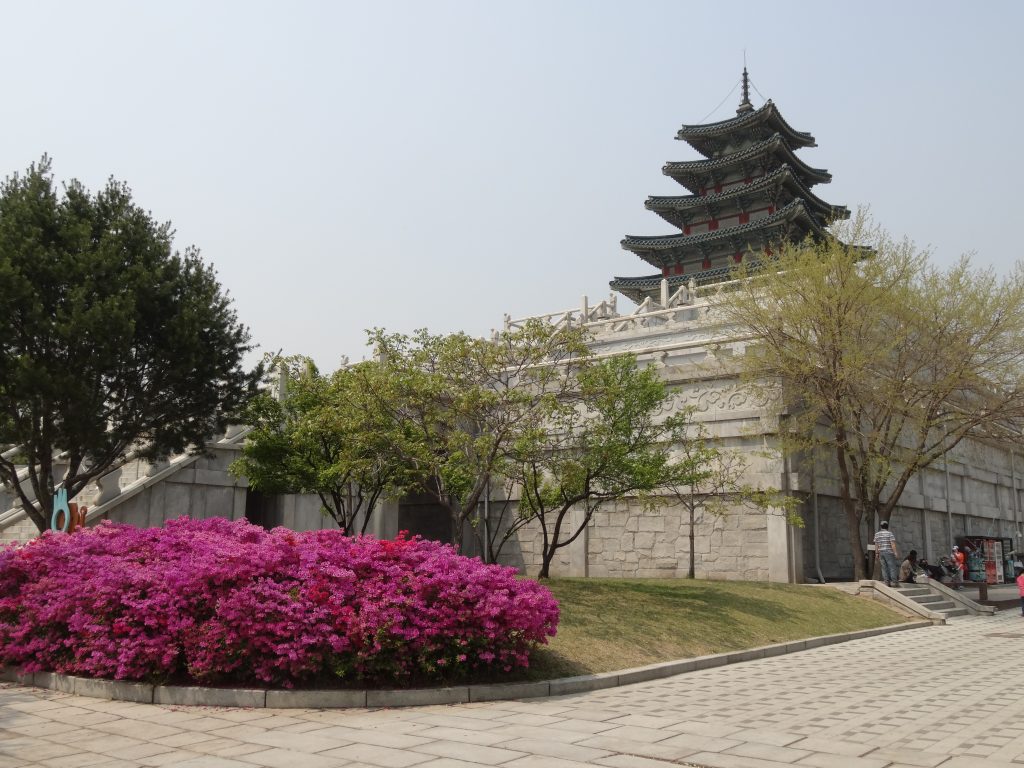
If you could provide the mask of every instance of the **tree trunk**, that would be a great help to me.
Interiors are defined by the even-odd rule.
[[[691,503],[689,507],[689,557],[688,578],[695,579],[695,532],[694,528],[695,524],[695,518],[694,507]]]
[[[542,556],[542,564],[539,570],[537,578],[540,579],[546,579],[550,578],[550,565],[553,559],[554,554],[556,550],[553,549],[548,552],[546,550]]]
[[[436,497],[442,506],[448,510],[449,515],[451,544],[457,553],[461,553],[462,547],[462,536],[463,520],[462,509],[457,500],[451,498],[447,496],[438,495]]]
[[[848,531],[851,544],[851,553],[853,557],[854,571],[854,579],[858,581],[869,577],[865,571],[865,553],[860,532],[860,517],[852,503],[848,504],[844,501]]]
[[[44,512],[40,512],[34,504],[22,500],[22,507],[25,512],[27,517],[33,522],[41,535],[49,529],[49,520]]]
[[[860,532],[860,518],[850,492],[851,483],[849,470],[842,444],[841,436],[836,448],[837,462],[840,473],[840,498],[846,517],[854,570],[854,579],[859,581],[865,578],[864,559],[864,552]]]
[[[544,541],[542,555],[542,565],[537,578],[549,578],[550,565],[556,552],[560,548],[559,543],[559,538],[561,527],[565,517],[568,513],[569,505],[562,507],[556,516],[554,525],[550,539],[548,539],[546,528],[544,530]]]
[[[890,521],[897,502],[899,498],[895,491],[887,501],[883,502],[877,496],[873,499],[869,510],[865,510],[865,515],[867,515],[869,520],[873,519],[877,516],[879,523],[883,521],[888,522]],[[869,511],[874,513],[868,516]],[[898,494],[903,494],[901,489]]]

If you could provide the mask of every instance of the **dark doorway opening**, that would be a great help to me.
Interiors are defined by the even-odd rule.
[[[265,494],[247,488],[245,511],[246,520],[253,524],[258,525],[268,530],[282,525],[283,519],[278,503],[278,496]]]
[[[403,498],[399,504],[398,511],[398,531],[408,531],[409,535],[418,535],[425,539],[449,543],[453,543],[451,518],[447,509],[438,504],[432,497],[426,494],[414,494]]]

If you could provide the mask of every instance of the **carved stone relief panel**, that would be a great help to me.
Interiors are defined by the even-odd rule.
[[[672,395],[678,407],[693,407],[696,412],[747,410],[766,409],[773,402],[769,393],[742,383],[737,380],[719,380],[695,383],[675,390]]]

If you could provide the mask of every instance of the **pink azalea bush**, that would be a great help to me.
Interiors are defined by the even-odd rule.
[[[548,590],[535,582],[517,579],[515,570],[456,555],[452,547],[416,538],[390,541],[346,537],[338,531],[294,532],[280,528],[268,531],[241,521],[176,519],[159,528],[144,529],[107,523],[69,535],[51,532],[24,546],[0,549],[0,665],[116,679],[213,684],[264,684],[284,686],[364,681],[379,684],[408,684],[510,672],[528,666],[530,649],[555,634],[559,608]]]

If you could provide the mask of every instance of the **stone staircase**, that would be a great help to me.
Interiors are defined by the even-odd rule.
[[[909,598],[929,611],[940,614],[945,618],[970,614],[968,608],[952,600],[947,596],[932,588],[931,584],[900,585],[899,592],[902,596]]]
[[[854,593],[877,600],[905,613],[923,618],[939,624],[944,624],[948,618],[966,615],[982,616],[995,614],[996,608],[978,603],[965,595],[963,591],[955,591],[940,583],[922,577],[918,584],[906,585],[895,588],[888,587],[882,581],[866,580],[860,581]]]

